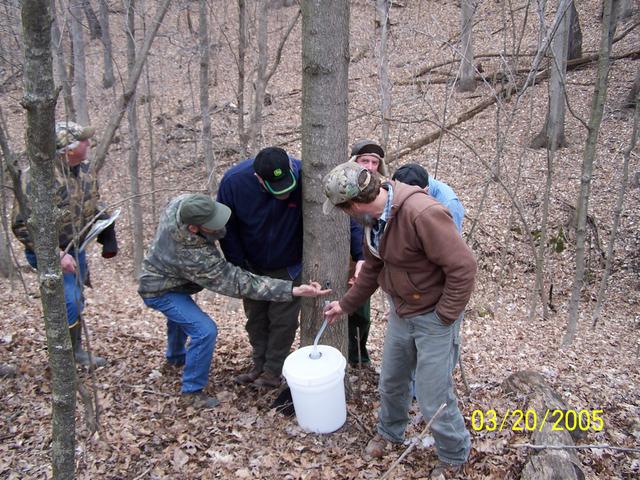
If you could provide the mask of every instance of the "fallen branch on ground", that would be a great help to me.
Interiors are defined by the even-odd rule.
[[[443,403],[429,421],[421,433],[418,437],[417,440],[413,441],[394,463],[388,469],[381,478],[381,480],[388,478],[390,474],[410,452],[414,449],[418,442],[422,442],[422,439],[430,428],[433,422],[439,415],[446,406],[446,403]]]
[[[612,446],[607,444],[591,445],[536,445],[528,443],[522,444],[515,444],[506,446],[509,448],[530,448],[538,450],[545,449],[609,449],[618,451],[631,452],[640,452],[640,447],[620,447]]]

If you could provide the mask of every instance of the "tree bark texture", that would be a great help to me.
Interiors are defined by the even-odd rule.
[[[99,17],[101,29],[101,39],[103,46],[103,60],[104,66],[102,83],[104,88],[108,88],[112,87],[115,81],[113,69],[112,44],[111,41],[109,15],[107,0],[99,0]]]
[[[382,136],[381,145],[385,151],[388,149],[389,137],[391,110],[391,85],[388,70],[388,58],[387,45],[390,23],[389,18],[390,0],[376,0],[376,8],[380,26],[379,31],[380,39],[378,55],[379,84]]]
[[[322,204],[325,198],[322,188],[322,179],[334,166],[346,160],[348,123],[349,8],[349,0],[327,0],[321,2],[306,0],[302,2],[302,143],[304,218],[303,281],[314,280],[323,283],[329,282],[333,292],[331,298],[340,298],[346,289],[349,260],[349,223],[346,215],[338,211],[326,217],[322,213]],[[301,321],[301,345],[308,345],[312,343],[323,319],[322,312],[323,299],[303,299]],[[347,357],[347,318],[326,330],[322,341],[337,348]]]
[[[569,37],[567,57],[568,60],[573,60],[582,57],[582,33],[577,10],[574,1],[572,1],[569,12],[569,20],[570,24],[569,29]]]
[[[55,135],[54,131],[56,98],[54,88],[51,48],[51,16],[49,0],[23,0],[21,13],[25,46],[24,91],[23,105],[27,111],[26,148],[30,166],[32,215],[28,223],[33,236],[38,263],[38,279],[43,310],[52,382],[52,467],[54,479],[73,479],[75,466],[75,397],[76,385],[75,368],[67,322],[58,244],[58,209],[51,208],[55,191],[54,177]]]
[[[76,121],[75,107],[73,102],[71,82],[70,82],[65,63],[65,56],[55,8],[55,0],[51,0],[52,16],[52,38],[53,46],[52,51],[55,57],[57,68],[57,74],[58,74],[65,106],[65,118],[72,121]]]
[[[245,77],[245,63],[247,38],[246,25],[246,18],[247,10],[245,0],[238,0],[239,29],[238,36],[238,88],[237,92],[238,114],[238,135],[240,143],[240,158],[244,158],[247,156],[248,140],[248,136],[245,129],[244,118],[244,113],[245,103],[244,99]]]
[[[623,105],[624,108],[637,108],[637,98],[640,92],[640,67],[636,73],[634,81],[630,90],[627,96]]]
[[[593,166],[596,155],[597,140],[602,119],[604,106],[607,94],[607,82],[610,64],[610,54],[613,37],[612,30],[616,20],[612,12],[612,6],[613,0],[604,0],[604,12],[602,26],[602,34],[599,52],[600,56],[597,69],[586,143],[583,156],[583,161],[580,179],[581,183],[577,201],[576,210],[577,225],[576,230],[576,266],[573,286],[569,303],[567,329],[562,342],[564,347],[572,344],[576,334],[578,321],[580,300],[585,274],[585,250],[586,224]]]
[[[541,132],[531,141],[531,148],[547,148],[555,152],[558,148],[566,146],[564,131],[566,104],[565,88],[568,44],[570,28],[570,9],[573,1],[566,11],[561,13],[562,17],[554,36],[551,47],[549,94],[549,100],[546,120]],[[563,8],[563,2],[560,2],[559,8]]]
[[[82,8],[85,14],[86,19],[90,34],[90,38],[93,40],[101,37],[102,34],[101,25],[93,9],[89,0],[82,0]]]
[[[258,52],[258,60],[254,85],[253,108],[253,113],[251,117],[249,140],[252,155],[255,155],[262,145],[262,113],[267,83],[266,76],[268,60],[268,9],[267,0],[258,0],[257,32]]]
[[[204,160],[208,176],[207,186],[208,190],[214,192],[217,188],[217,181],[215,175],[215,169],[213,149],[211,134],[211,122],[209,100],[209,82],[210,60],[210,44],[208,23],[207,0],[199,0],[199,30],[200,64],[199,76],[200,90],[200,105],[202,121],[202,136]]]
[[[78,1],[71,1],[69,5],[70,19],[73,47],[74,82],[75,87],[73,96],[76,109],[77,120],[80,124],[85,126],[90,125],[90,120],[87,101],[88,97],[86,75],[85,48],[85,44],[83,26],[81,21],[83,17],[82,4]]]
[[[460,73],[460,78],[456,89],[460,92],[470,92],[475,90],[476,86],[474,60],[474,54],[472,32],[473,20],[476,7],[476,0],[461,0],[461,50]]]
[[[137,278],[140,274],[144,251],[144,236],[139,176],[139,145],[140,147],[138,128],[137,96],[135,90],[127,108],[130,143],[129,148],[129,167],[131,202],[131,214],[133,230],[133,261],[134,277]],[[127,59],[129,74],[130,76],[136,63],[135,20],[135,13],[136,5],[135,0],[127,0],[127,21],[126,25],[127,51]]]

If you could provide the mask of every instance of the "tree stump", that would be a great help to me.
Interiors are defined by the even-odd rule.
[[[553,430],[553,426],[558,418],[559,413],[553,414],[555,410],[560,410],[563,416],[568,409],[561,396],[547,383],[542,375],[534,371],[529,370],[514,373],[501,384],[505,392],[511,392],[524,395],[530,400],[526,408],[535,410],[539,423],[545,417],[546,411],[550,411],[541,429],[537,428],[532,434],[530,442],[535,445],[574,445],[574,435],[579,438],[583,433],[577,430],[569,432],[565,429]],[[585,478],[581,468],[581,463],[574,450],[546,449],[533,451],[521,473],[521,479],[526,480],[581,480]]]

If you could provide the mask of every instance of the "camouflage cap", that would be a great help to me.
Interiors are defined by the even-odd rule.
[[[357,163],[351,162],[347,162],[337,166],[326,175],[323,180],[323,190],[327,198],[323,204],[323,213],[328,214],[333,210],[335,206],[350,200],[358,196],[370,183],[372,175],[369,171]]]
[[[222,229],[226,224],[232,212],[229,207],[213,200],[210,196],[203,194],[192,194],[183,199],[179,208],[179,218],[182,223],[186,225],[191,225],[200,226],[214,231]]]
[[[68,148],[71,149],[77,147],[79,141],[86,140],[90,138],[94,135],[95,131],[94,127],[88,126],[84,127],[74,122],[68,121],[62,121],[55,124],[56,144],[56,148],[59,154],[63,152]]]

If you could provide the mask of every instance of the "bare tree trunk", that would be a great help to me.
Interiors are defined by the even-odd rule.
[[[131,202],[131,214],[133,229],[133,261],[134,277],[136,278],[140,275],[143,256],[143,224],[139,176],[139,136],[138,131],[137,96],[134,89],[131,100],[127,107],[127,112],[129,127],[130,148],[129,153],[129,167]],[[125,4],[127,8],[126,27],[125,33],[127,40],[127,60],[129,75],[131,76],[136,60],[135,23],[135,0],[126,0]]]
[[[379,63],[378,65],[380,85],[379,86],[381,106],[381,119],[382,133],[381,144],[386,152],[389,142],[389,125],[391,114],[391,86],[388,71],[388,58],[387,49],[388,31],[390,23],[389,18],[390,0],[376,0],[376,8],[380,26],[380,40],[378,56]]]
[[[245,0],[238,0],[239,23],[238,65],[238,89],[237,93],[238,113],[238,137],[240,141],[240,158],[244,158],[247,156],[248,140],[248,135],[245,129],[244,120],[244,114],[245,104],[244,100],[245,78],[245,62],[247,37],[246,24],[246,16],[247,12]]]
[[[152,218],[158,218],[157,213],[156,189],[155,184],[156,175],[155,171],[156,167],[154,134],[152,101],[153,97],[151,87],[149,71],[150,69],[149,62],[145,62],[145,76],[146,106],[146,121],[147,133],[149,141],[149,163],[150,171],[149,178],[151,194],[151,206]],[[144,31],[146,36],[146,14],[144,17]]]
[[[6,278],[13,279],[14,269],[12,258],[10,231],[10,227],[7,220],[7,210],[8,201],[5,186],[5,167],[0,163],[0,209],[2,228],[2,234],[0,237],[0,275]],[[0,126],[0,130],[4,130],[1,124]]]
[[[200,56],[200,104],[202,120],[202,140],[203,144],[204,160],[208,175],[207,184],[207,189],[211,192],[215,191],[217,187],[217,180],[215,176],[215,167],[213,149],[211,134],[211,122],[209,102],[209,73],[210,51],[210,42],[208,30],[207,7],[207,0],[199,0],[199,24]]]
[[[94,158],[92,162],[92,167],[97,174],[103,166],[105,161],[108,149],[116,130],[119,125],[127,107],[133,96],[147,56],[151,45],[155,37],[170,4],[172,0],[163,0],[162,4],[158,5],[155,17],[152,22],[152,28],[147,32],[141,49],[137,56],[136,62],[131,70],[122,95],[117,101],[115,109],[111,115],[103,136],[98,144]]]
[[[329,281],[336,299],[344,293],[347,283],[349,256],[349,225],[347,217],[341,214],[335,218],[323,217],[321,206],[325,197],[322,191],[322,177],[341,160],[347,150],[349,39],[349,0],[327,0],[320,2],[309,0],[303,0],[302,5],[302,159],[303,163],[304,219],[303,280],[314,279],[323,283]],[[312,343],[322,321],[322,302],[315,299],[303,299],[301,319],[301,345],[308,345]],[[322,340],[337,348],[347,357],[347,321],[342,321],[327,330]]]
[[[72,121],[76,121],[76,114],[72,96],[72,89],[65,64],[65,60],[64,51],[56,14],[55,5],[55,0],[51,0],[52,22],[52,38],[53,46],[52,51],[55,57],[57,68],[57,72],[59,77],[59,81],[62,87],[62,91],[65,107],[65,117]]]
[[[87,24],[89,28],[90,36],[92,40],[102,37],[101,25],[91,5],[89,0],[82,0],[82,8],[85,14],[87,20]],[[78,0],[71,0],[76,1]]]
[[[616,11],[616,23],[629,17],[633,14],[634,5],[632,0],[616,0],[613,4],[618,3],[615,7]]]
[[[619,222],[622,212],[629,174],[629,164],[631,153],[634,149],[637,143],[640,118],[640,94],[636,92],[634,122],[632,133],[629,145],[624,152],[624,157],[622,169],[622,177],[621,184],[614,212],[612,229],[607,250],[605,268],[598,291],[596,307],[592,316],[593,327],[595,327],[600,317],[603,305],[606,299],[606,293],[608,280],[613,260],[614,248],[617,236]]]
[[[268,59],[268,0],[258,0],[258,8],[257,19],[258,31],[257,35],[258,51],[258,60],[254,85],[253,109],[249,131],[249,142],[252,153],[256,153],[262,144],[262,111],[266,88],[266,75]]]
[[[50,227],[57,224],[57,210],[51,208],[55,192],[54,175],[55,137],[54,129],[56,100],[54,89],[51,49],[51,13],[49,0],[22,0],[23,39],[25,43],[24,94],[22,105],[27,111],[26,147],[30,165],[31,185],[30,195],[32,214],[28,222],[33,236],[38,263],[38,278],[43,310],[52,383],[52,437],[51,454],[54,479],[73,479],[75,467],[75,398],[76,384],[75,369],[64,300],[62,274],[60,263],[57,230]]]
[[[569,8],[574,1],[570,0],[567,10],[561,13],[562,19],[554,36],[551,48],[549,95],[549,100],[546,120],[541,132],[531,142],[531,148],[549,148],[553,150],[566,146],[566,141],[564,133],[566,102],[565,90],[568,41],[570,26],[570,20]],[[559,9],[563,7],[563,2],[560,2]]]
[[[634,81],[628,95],[625,100],[623,107],[626,108],[638,108],[637,102],[637,98],[640,93],[640,67],[636,73]]]
[[[577,59],[582,57],[582,33],[579,21],[578,13],[574,2],[572,0],[569,12],[569,35],[567,56],[567,60]]]
[[[99,13],[101,29],[101,39],[103,46],[103,60],[104,66],[102,84],[105,89],[112,87],[115,81],[113,67],[112,46],[110,32],[109,12],[108,7],[107,0],[99,0]]]
[[[82,16],[82,6],[80,2],[72,0],[69,4],[70,19],[73,48],[74,81],[75,89],[73,96],[75,104],[78,122],[83,125],[90,125],[90,119],[88,111],[87,96],[86,70],[85,53],[85,45],[83,27],[81,22]]]
[[[457,87],[458,92],[470,92],[475,90],[476,86],[474,60],[474,54],[472,32],[473,20],[476,7],[476,0],[461,0],[461,49],[462,57],[460,63],[460,78]]]
[[[613,0],[604,0],[604,9],[598,66],[591,111],[587,140],[583,156],[583,162],[581,176],[581,186],[577,200],[576,215],[577,222],[576,233],[576,268],[568,312],[567,330],[562,342],[563,347],[571,345],[575,337],[577,329],[580,300],[584,280],[585,266],[585,232],[593,164],[596,154],[597,140],[602,119],[604,106],[607,94],[608,77],[610,62],[610,55],[612,40],[612,31],[615,18],[612,14],[612,6]]]

